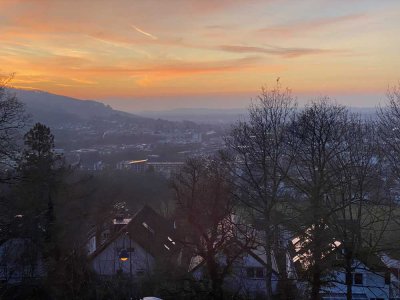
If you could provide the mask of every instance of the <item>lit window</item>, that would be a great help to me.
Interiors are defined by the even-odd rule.
[[[165,243],[164,246],[167,250],[171,250],[170,249]]]

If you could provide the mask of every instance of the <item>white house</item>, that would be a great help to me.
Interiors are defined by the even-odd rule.
[[[389,270],[378,256],[371,254],[366,253],[354,259],[352,263],[352,273],[351,278],[347,280],[351,282],[352,299],[387,300],[391,299],[391,290]],[[337,240],[332,240],[325,245],[322,249],[322,253],[325,264],[332,266],[332,271],[322,280],[327,283],[321,289],[320,293],[323,300],[346,300],[347,287],[346,282],[346,276],[344,265],[344,251],[342,243]],[[309,245],[310,241],[307,237],[301,239],[298,235],[291,239],[292,249],[292,258],[295,263],[298,270],[298,274],[305,273],[308,269],[312,262],[312,253]],[[299,279],[298,283],[298,287],[301,285],[307,288],[307,281]]]
[[[257,251],[248,251],[241,259],[237,260],[232,269],[232,273],[226,278],[225,284],[226,288],[249,299],[265,296],[266,292],[266,285],[265,281],[266,271],[266,265],[265,256],[260,253],[254,253]],[[277,294],[278,270],[274,257],[272,255],[273,261],[272,286],[273,294]]]
[[[400,300],[400,260],[396,259],[385,253],[381,253],[380,257],[382,261],[388,269],[390,273],[390,299],[393,300]]]
[[[266,283],[265,279],[266,275],[266,258],[265,251],[259,246],[258,248],[250,250],[246,250],[242,256],[238,257],[232,266],[231,272],[227,276],[224,281],[224,289],[234,294],[239,295],[248,299],[256,299],[265,297],[266,291]],[[295,273],[289,256],[285,251],[284,255],[285,265],[283,270],[278,267],[276,256],[274,252],[272,252],[272,267],[273,271],[272,276],[272,291],[275,296],[278,292],[278,283],[280,276],[279,272],[284,272],[287,279],[295,281]],[[197,256],[192,258],[189,270],[196,279],[200,280],[206,277],[206,270],[204,261],[199,257]],[[224,255],[220,254],[220,261],[222,265],[224,261]]]
[[[352,298],[355,299],[384,300],[390,300],[390,282],[388,281],[387,274],[384,269],[379,270],[374,267],[370,267],[366,264],[358,260],[355,260],[352,266],[353,270],[351,279],[352,283]],[[346,300],[346,275],[344,271],[339,270],[332,273],[332,277],[333,279],[328,286],[324,287],[321,292],[323,300]]]
[[[133,280],[137,280],[146,275],[151,274],[157,259],[177,259],[179,250],[176,240],[176,233],[173,224],[158,214],[148,206],[144,206],[141,210],[134,215],[130,221],[114,234],[101,246],[89,255],[92,266],[96,273],[102,276],[111,276],[121,274],[128,276]],[[93,247],[93,243],[90,243],[90,247]]]

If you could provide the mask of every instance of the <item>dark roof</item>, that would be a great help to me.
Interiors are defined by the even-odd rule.
[[[244,253],[246,253],[250,255],[251,256],[264,267],[266,268],[267,266],[266,262],[262,259],[250,249],[248,249],[244,248]],[[194,272],[206,264],[206,262],[203,258],[201,262],[200,262],[195,266],[191,269],[188,271],[192,273]],[[277,274],[279,274],[276,269],[272,269],[272,273],[279,275]]]
[[[356,256],[355,254],[355,258],[364,264],[373,272],[384,272],[389,270],[389,268],[385,265],[381,259],[375,252],[370,249],[366,248],[362,248]]]
[[[146,205],[137,213],[127,225],[128,234],[131,239],[136,242],[148,252],[155,257],[164,255],[170,253],[174,253],[178,250],[177,235],[173,222],[169,221],[154,211],[153,209]]]
[[[384,272],[388,271],[388,269],[377,254],[371,249],[367,247],[363,247],[354,254],[353,258],[364,264],[371,272]],[[343,261],[336,262],[336,253],[340,253],[344,247],[343,243],[338,240],[333,239],[325,242],[325,246],[320,249],[324,252],[323,261],[335,267],[343,267]],[[288,246],[288,250],[291,257],[292,261],[296,255],[303,255],[310,250],[310,242],[303,242],[303,245],[300,251],[296,252],[295,245],[301,243],[302,239],[300,239],[301,235],[298,235],[291,238],[291,242],[289,242]],[[300,273],[307,270],[303,266],[300,260],[297,260],[294,264],[297,272]],[[354,226],[354,221],[350,220],[340,220],[339,222],[349,227]],[[298,238],[300,240],[293,244],[294,238]],[[335,243],[339,242],[339,244]]]
[[[177,234],[172,222],[169,221],[160,215],[147,205],[146,205],[136,213],[128,224],[124,226],[112,236],[100,247],[89,256],[90,260],[96,257],[103,251],[113,242],[123,234],[128,234],[129,237],[143,248],[154,257],[163,257],[176,254],[180,250],[177,241]]]

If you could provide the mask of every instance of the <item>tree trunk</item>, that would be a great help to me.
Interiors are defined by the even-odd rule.
[[[212,299],[216,300],[220,300],[224,298],[223,297],[222,283],[220,279],[215,279],[213,280],[212,281]]]
[[[318,300],[320,299],[319,295],[321,286],[321,282],[320,277],[321,277],[321,273],[319,270],[319,266],[317,266],[313,273],[312,288],[311,296],[311,300]]]
[[[348,252],[345,254],[346,266],[345,264],[346,278],[346,299],[348,300],[352,300],[352,286],[353,282],[352,277],[352,255],[351,251],[345,250]]]
[[[207,260],[207,266],[210,279],[211,283],[211,299],[218,300],[222,299],[223,297],[223,291],[222,289],[223,279],[221,279],[218,273],[218,266],[216,262],[214,261],[214,257],[215,256],[211,255],[210,256]]]
[[[265,278],[266,290],[266,298],[267,300],[271,300],[272,298],[272,269],[271,244],[271,240],[270,227],[269,222],[266,222],[265,235],[265,244],[264,246],[266,254],[266,274]]]
[[[312,288],[311,299],[314,300],[319,300],[320,298],[321,281],[322,271],[321,267],[322,259],[321,245],[322,241],[322,236],[321,227],[323,227],[323,224],[317,223],[316,226],[314,234],[314,243],[313,248],[314,264],[312,274]],[[317,220],[317,217],[314,217],[315,220]]]

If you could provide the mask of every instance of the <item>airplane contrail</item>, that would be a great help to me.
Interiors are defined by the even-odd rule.
[[[149,33],[144,31],[137,27],[133,25],[130,26],[138,32],[154,40],[156,40],[159,38]]]

